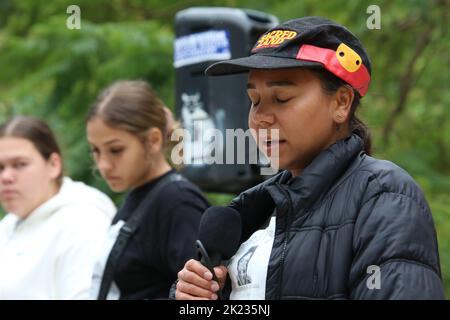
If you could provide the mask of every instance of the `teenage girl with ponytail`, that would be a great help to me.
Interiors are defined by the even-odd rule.
[[[91,297],[102,299],[154,299],[167,298],[170,286],[177,277],[177,273],[188,259],[195,256],[194,245],[201,214],[208,206],[208,202],[196,186],[179,175],[171,166],[166,156],[171,147],[170,137],[175,125],[170,111],[145,81],[119,81],[108,87],[99,95],[89,111],[87,122],[87,134],[96,167],[113,192],[128,192],[124,202],[113,220],[109,240],[105,244],[104,252],[99,258],[94,275]],[[125,246],[116,253],[120,233],[128,238]],[[131,233],[127,235],[127,227],[134,223]],[[132,221],[139,214],[138,223]],[[106,284],[108,276],[111,283]]]

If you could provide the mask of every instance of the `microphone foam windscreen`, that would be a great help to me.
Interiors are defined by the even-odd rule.
[[[214,206],[207,209],[202,216],[199,227],[199,240],[201,241],[208,253],[216,253],[221,255],[223,259],[228,259],[232,257],[237,250],[241,236],[241,218],[239,212],[229,207]]]

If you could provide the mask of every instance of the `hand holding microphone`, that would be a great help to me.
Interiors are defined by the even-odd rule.
[[[226,267],[220,264],[222,260],[231,258],[238,248],[241,235],[241,221],[240,214],[234,209],[227,207],[211,207],[204,213],[200,222],[199,231],[199,238],[196,242],[199,257],[199,261],[192,259],[186,262],[185,266],[178,274],[178,281],[176,293],[176,299],[200,299],[207,300],[220,298],[220,291],[224,284],[227,275],[227,271]]]

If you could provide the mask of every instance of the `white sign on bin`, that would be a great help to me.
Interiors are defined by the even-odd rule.
[[[226,60],[231,58],[229,35],[228,31],[224,30],[210,30],[179,37],[175,40],[174,57],[174,67],[177,68],[207,61],[222,60]]]

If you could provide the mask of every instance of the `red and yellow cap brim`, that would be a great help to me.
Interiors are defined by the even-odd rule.
[[[352,86],[361,96],[365,95],[368,89],[371,77],[366,67],[363,63],[361,57],[352,49],[343,43],[341,43],[336,50],[305,44],[301,46],[297,54],[296,59],[320,63],[329,71]]]

